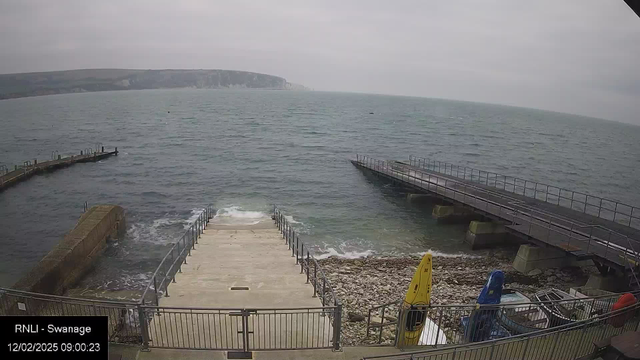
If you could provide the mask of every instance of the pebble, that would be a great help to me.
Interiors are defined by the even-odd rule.
[[[345,259],[333,257],[317,261],[323,268],[333,286],[337,296],[343,303],[343,307],[347,315],[342,320],[343,344],[347,346],[376,344],[382,330],[382,344],[392,344],[394,340],[395,324],[399,309],[398,305],[403,299],[420,259],[416,256],[385,258],[369,257],[357,259]],[[554,287],[567,291],[572,287],[584,285],[590,273],[598,270],[587,268],[550,269],[526,274],[518,273],[512,266],[513,254],[501,256],[498,252],[489,257],[433,257],[433,266],[431,300],[431,304],[460,304],[475,303],[489,273],[496,268],[505,272],[505,288],[512,288],[528,296],[542,289]],[[370,308],[388,303],[383,316],[381,310],[372,312],[376,317],[371,320],[380,323],[384,315],[384,323],[391,325],[371,329],[367,338],[367,315]],[[459,320],[453,319],[444,319],[452,324]]]

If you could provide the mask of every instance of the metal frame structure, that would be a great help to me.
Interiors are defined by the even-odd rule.
[[[113,342],[140,344],[144,351],[154,348],[203,349],[249,352],[253,350],[326,349],[340,350],[342,306],[322,269],[281,212],[274,206],[273,218],[300,267],[300,274],[306,273],[307,282],[314,286],[314,297],[320,297],[322,306],[305,308],[256,308],[252,309],[165,307],[159,305],[159,298],[169,296],[169,285],[173,282],[197,244],[214,212],[213,206],[206,206],[181,237],[166,254],[153,274],[138,302],[99,301],[32,293],[0,288],[0,315],[106,315],[109,319],[109,339]]]
[[[141,329],[138,315],[139,309],[139,304],[135,302],[99,300],[93,300],[43,294],[4,288],[0,288],[0,315],[30,315],[53,316],[108,316],[108,328],[109,342],[141,344],[143,335]]]
[[[417,157],[409,155],[409,165],[455,177],[516,194],[525,196],[601,218],[607,220],[613,221],[626,226],[640,229],[640,209],[624,203],[580,192],[521,178],[490,172],[444,162]]]
[[[294,231],[279,210],[274,206],[273,218],[301,268],[301,274],[306,270],[308,283],[314,284],[314,296],[320,297],[323,307],[307,308],[281,308],[277,309],[261,308],[250,309],[230,308],[209,308],[165,307],[159,306],[159,297],[169,295],[169,284],[175,281],[175,274],[181,272],[182,265],[187,263],[187,258],[196,247],[198,240],[214,213],[212,206],[207,206],[175,245],[169,250],[152,276],[142,296],[139,308],[141,323],[143,349],[156,348],[200,349],[237,351],[246,353],[255,350],[316,349],[340,349],[340,331],[342,308],[322,270],[307,250],[305,260],[304,245],[296,235],[297,242],[293,242]],[[310,260],[314,262],[314,269],[311,273]],[[318,280],[322,278],[322,287]]]
[[[528,207],[524,204],[512,202],[506,204],[494,201],[478,196],[473,193],[478,187],[465,181],[453,180],[435,175],[393,162],[383,161],[358,154],[355,163],[377,173],[416,188],[422,191],[426,191],[456,202],[495,218],[511,222],[510,227],[531,239],[563,248],[578,247],[583,253],[596,256],[599,260],[611,265],[633,270],[640,261],[640,253],[634,249],[640,248],[640,241],[632,239],[627,236],[605,228],[577,223],[571,219],[559,217]]]
[[[391,302],[373,307],[368,310],[367,325],[367,338],[374,334],[373,342],[377,344],[383,344],[382,337],[383,329],[388,328],[396,339],[391,345],[402,346],[397,340],[402,338],[402,329],[401,324],[405,324],[408,318],[416,318],[418,313],[427,317],[436,325],[428,329],[435,334],[442,331],[446,337],[446,344],[442,343],[439,337],[434,336],[435,342],[426,345],[434,347],[439,347],[463,344],[475,339],[482,337],[478,329],[470,328],[465,328],[460,324],[460,320],[465,317],[470,318],[474,316],[482,318],[487,315],[496,313],[500,314],[492,327],[494,331],[502,326],[501,322],[506,320],[506,316],[519,315],[528,319],[534,329],[536,323],[543,323],[545,319],[549,319],[548,326],[553,327],[565,324],[558,319],[550,319],[543,307],[550,308],[560,304],[567,314],[577,320],[584,320],[611,312],[613,305],[623,293],[592,297],[552,301],[521,303],[506,303],[494,305],[461,304],[451,305],[430,305],[418,310],[406,309],[402,307],[402,300]],[[640,297],[640,290],[631,293],[636,297]],[[384,321],[390,315],[397,320],[391,321]],[[380,318],[380,322],[373,322],[374,315]]]
[[[334,350],[340,350],[340,344],[342,309],[342,304],[335,294],[334,290],[329,280],[311,252],[309,246],[305,246],[304,242],[300,240],[299,235],[289,222],[284,214],[278,207],[274,205],[273,210],[273,218],[284,239],[286,244],[293,255],[291,256],[296,258],[296,264],[300,264],[300,274],[306,273],[306,283],[311,283],[314,289],[313,297],[319,297],[323,307],[334,307],[336,311],[329,311],[328,313],[332,318],[334,330]]]
[[[208,205],[198,216],[181,237],[171,248],[164,257],[156,269],[146,286],[140,301],[140,305],[146,305],[147,297],[151,289],[153,293],[152,305],[159,306],[159,300],[160,296],[169,296],[168,288],[170,283],[175,281],[175,274],[182,271],[182,265],[187,263],[187,257],[191,255],[191,250],[195,250],[195,246],[198,242],[210,219],[213,219],[213,209],[212,205]]]
[[[80,155],[73,155],[62,157],[57,150],[51,152],[51,159],[46,161],[38,162],[37,159],[24,161],[22,165],[14,165],[14,169],[10,171],[5,165],[0,166],[0,191],[13,184],[41,171],[47,171],[54,168],[72,165],[73,163],[82,162],[96,161],[102,158],[113,154],[118,155],[117,146],[114,152],[104,153],[104,147],[102,147],[103,152],[94,151],[90,148],[86,148],[80,151]]]
[[[156,348],[219,350],[246,352],[260,350],[339,349],[339,327],[335,327],[335,321],[340,318],[338,307],[251,309],[221,308],[191,308],[142,306],[146,318],[150,319],[147,328],[149,346]]]
[[[505,338],[469,343],[462,345],[420,351],[416,351],[387,355],[364,357],[364,360],[375,359],[402,360],[436,360],[479,359],[487,360],[504,359],[529,360],[537,359],[542,360],[554,359],[561,360],[570,360],[586,358],[597,350],[594,343],[625,332],[638,331],[640,323],[640,303],[589,319],[553,328]]]

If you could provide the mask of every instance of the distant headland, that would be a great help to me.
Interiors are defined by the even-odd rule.
[[[109,69],[82,69],[76,70],[7,74],[0,74],[0,100],[5,99],[56,94],[103,91],[178,88],[242,89],[305,90],[310,90],[302,85],[290,83],[284,78],[276,76],[251,72],[230,70],[194,70],[167,69],[163,70]]]

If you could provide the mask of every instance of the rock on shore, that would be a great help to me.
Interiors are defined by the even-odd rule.
[[[420,256],[407,257],[346,259],[331,257],[319,261],[336,292],[337,297],[342,300],[344,314],[342,328],[344,345],[376,344],[377,336],[366,337],[366,318],[369,308],[403,299],[416,268],[420,261]],[[435,305],[463,304],[474,303],[490,272],[496,268],[505,272],[505,288],[515,289],[529,296],[541,289],[554,287],[567,291],[571,287],[584,285],[592,269],[573,267],[533,272],[533,275],[525,275],[518,272],[512,267],[513,254],[496,251],[485,257],[433,257],[433,266],[431,302]],[[394,321],[398,310],[397,306],[391,306],[385,317],[385,322]],[[393,343],[392,326],[383,331],[383,343]],[[379,315],[374,321],[381,321]]]

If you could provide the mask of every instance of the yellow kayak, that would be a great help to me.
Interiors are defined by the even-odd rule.
[[[430,303],[430,295],[432,283],[432,255],[427,252],[423,257],[413,277],[403,303],[403,308],[412,310],[406,312],[406,319],[402,338],[399,338],[400,345],[417,345],[419,340],[425,323],[426,315],[426,308]]]

